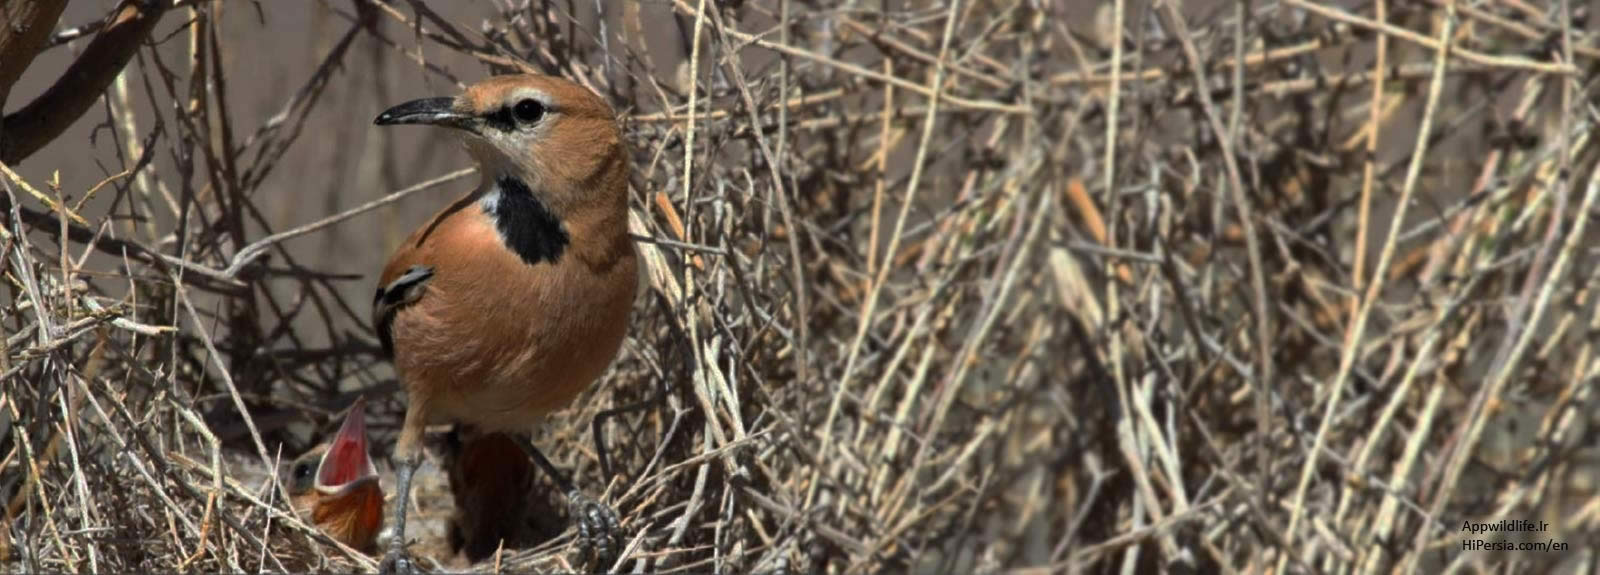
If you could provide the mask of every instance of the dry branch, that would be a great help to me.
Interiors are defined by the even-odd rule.
[[[0,128],[0,162],[17,163],[52,141],[84,114],[117,76],[158,22],[170,4],[164,1],[123,0],[108,16],[108,23],[54,84],[33,101],[15,112],[6,114]],[[28,4],[32,2],[11,2],[7,5]]]

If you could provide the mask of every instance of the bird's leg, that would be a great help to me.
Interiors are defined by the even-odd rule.
[[[417,572],[407,554],[405,532],[409,495],[413,477],[422,460],[422,433],[425,428],[421,406],[413,404],[408,410],[395,450],[396,484],[396,495],[392,517],[393,532],[388,551],[379,565],[379,572],[386,574],[408,574]]]
[[[558,488],[567,496],[569,514],[577,523],[579,543],[585,555],[592,559],[596,565],[606,569],[615,557],[614,553],[618,550],[619,522],[615,511],[603,503],[588,496],[578,489],[570,478],[557,467],[529,441],[517,442],[537,465],[554,480]]]
[[[396,459],[397,494],[392,515],[393,532],[388,551],[380,565],[380,573],[410,573],[414,571],[405,553],[405,528],[410,487],[416,468],[420,463],[419,458],[401,457]]]

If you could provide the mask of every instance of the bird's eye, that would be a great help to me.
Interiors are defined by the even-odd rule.
[[[291,468],[289,474],[288,483],[291,494],[297,495],[309,491],[313,486],[313,477],[315,473],[315,465],[310,461],[301,461],[295,463]]]
[[[537,101],[532,99],[523,99],[514,106],[513,111],[516,118],[520,123],[529,124],[539,121],[545,114],[546,110],[544,105]]]

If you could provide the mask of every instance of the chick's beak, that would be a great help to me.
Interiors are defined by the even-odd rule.
[[[319,486],[335,488],[369,476],[375,476],[375,469],[368,454],[368,450],[364,414],[364,398],[358,398],[349,411],[338,433],[329,445],[320,464],[316,481]]]
[[[471,114],[457,110],[455,105],[456,99],[447,97],[439,97],[414,100],[397,105],[381,113],[373,122],[377,125],[417,124],[437,125],[473,131],[475,117]]]

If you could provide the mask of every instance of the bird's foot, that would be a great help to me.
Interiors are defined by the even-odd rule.
[[[416,567],[403,548],[396,546],[386,553],[379,565],[378,573],[382,575],[415,575],[419,573]]]
[[[577,524],[579,549],[585,560],[590,561],[592,565],[602,570],[609,569],[620,551],[621,528],[615,511],[610,507],[584,494],[580,491],[575,490],[567,494],[569,515]]]

